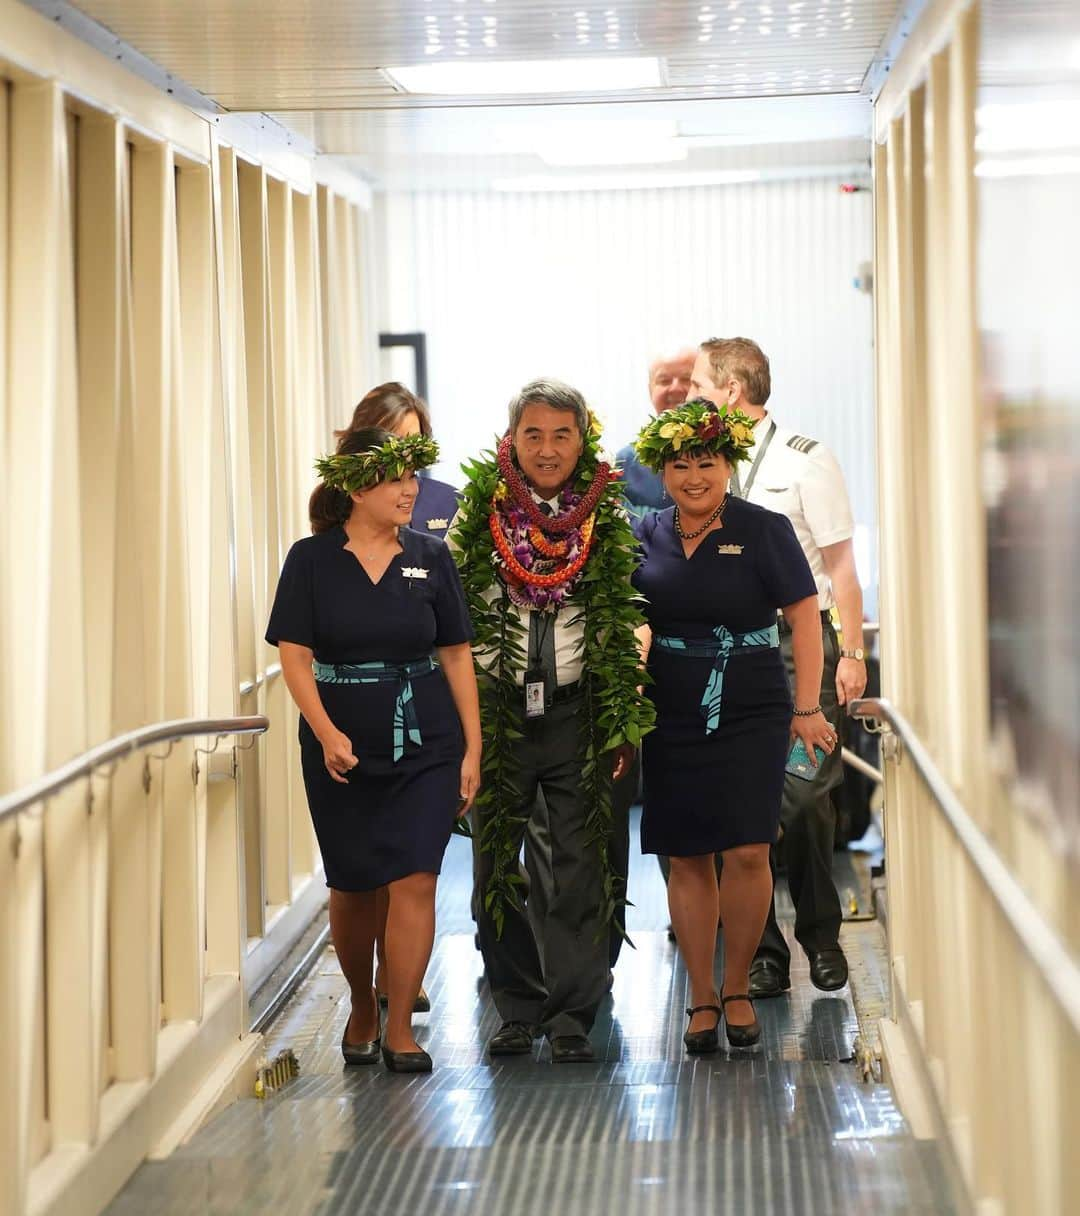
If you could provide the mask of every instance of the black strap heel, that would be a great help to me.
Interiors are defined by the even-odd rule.
[[[708,1011],[716,1012],[717,1018],[716,1024],[710,1029],[695,1032],[687,1031],[684,1035],[684,1043],[688,1054],[707,1054],[717,1051],[719,1047],[719,1026],[723,1016],[723,1011],[721,1005],[711,1004],[704,1004],[693,1007],[687,1007],[686,1012],[688,1018],[692,1018],[697,1012]]]
[[[761,1029],[755,1013],[755,1020],[749,1025],[732,1025],[730,1020],[725,1019],[725,1029],[728,1042],[731,1047],[740,1048],[754,1046],[761,1038]],[[753,1001],[747,992],[742,994],[734,994],[721,998],[721,1005],[726,1007],[727,1002],[744,1000],[751,1004],[753,1010]]]

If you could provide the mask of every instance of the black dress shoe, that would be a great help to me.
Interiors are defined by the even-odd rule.
[[[834,991],[841,988],[847,983],[849,972],[846,958],[841,948],[837,945],[819,951],[809,952],[810,978],[815,987],[824,991]]]
[[[734,1048],[743,1048],[755,1045],[760,1040],[761,1034],[760,1025],[755,1017],[754,1021],[746,1025],[732,1025],[730,1020],[725,1019],[725,1025],[726,1035],[729,1045]],[[721,1003],[725,1008],[728,1003],[734,1001],[745,1001],[753,1005],[748,994],[733,994],[722,998]]]
[[[554,1036],[550,1039],[552,1063],[569,1062],[591,1063],[596,1061],[595,1051],[587,1036],[580,1034],[570,1034]]]
[[[503,1023],[499,1030],[493,1035],[488,1044],[488,1053],[493,1056],[527,1054],[532,1050],[534,1036],[531,1027],[521,1022],[508,1021]]]
[[[749,992],[753,999],[761,999],[778,997],[791,988],[789,975],[776,960],[767,956],[759,956],[751,962]]]
[[[431,1006],[430,999],[422,985],[414,1002],[413,1009],[413,1013],[427,1013],[431,1011]],[[382,1009],[388,1009],[388,994],[384,991],[379,991],[378,996],[379,1004]]]
[[[382,1058],[387,1068],[391,1071],[399,1073],[427,1073],[432,1071],[433,1063],[431,1056],[425,1051],[396,1052],[383,1045],[382,1050]]]
[[[718,1030],[722,1016],[722,1006],[714,1004],[705,1004],[686,1009],[687,1017],[691,1018],[700,1011],[711,1011],[716,1013],[717,1019],[713,1027],[705,1030],[693,1032],[688,1031],[684,1033],[684,1043],[688,1054],[708,1054],[717,1051],[719,1046]]]
[[[356,1043],[347,1043],[344,1032],[340,1048],[346,1065],[369,1065],[377,1063],[380,1055],[380,1037],[376,1037],[373,1041]]]

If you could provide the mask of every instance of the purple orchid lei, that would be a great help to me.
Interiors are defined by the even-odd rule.
[[[533,526],[526,511],[507,496],[499,502],[499,515],[503,530],[517,560],[525,569],[543,574],[556,569],[556,562],[539,552],[530,541],[529,529]],[[517,606],[532,611],[556,613],[572,594],[581,576],[581,572],[566,581],[552,586],[542,587],[515,584],[507,575],[496,549],[493,558],[511,601]],[[566,556],[559,561],[573,562],[577,557],[583,544],[582,530],[578,526],[562,536],[549,537],[554,544],[564,540],[568,546]],[[558,516],[574,510],[583,496],[574,492],[567,487],[560,492]]]

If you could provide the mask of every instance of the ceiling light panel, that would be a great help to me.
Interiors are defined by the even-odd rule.
[[[898,0],[630,0],[570,0],[565,4],[538,5],[534,0],[185,0],[184,4],[149,3],[145,0],[80,0],[77,7],[173,74],[230,109],[316,111],[345,107],[428,106],[441,96],[459,105],[491,94],[408,94],[395,87],[382,68],[514,60],[543,61],[589,58],[658,59],[664,76],[654,95],[664,99],[697,96],[765,96],[857,90],[899,7]],[[597,78],[565,93],[567,100],[634,95],[635,89],[604,88]],[[551,97],[550,89],[523,96]],[[44,11],[46,0],[28,0]]]

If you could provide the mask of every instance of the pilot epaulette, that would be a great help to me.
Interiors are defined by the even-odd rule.
[[[807,454],[813,450],[818,444],[817,440],[798,435],[794,435],[787,440],[787,446],[803,454]]]

